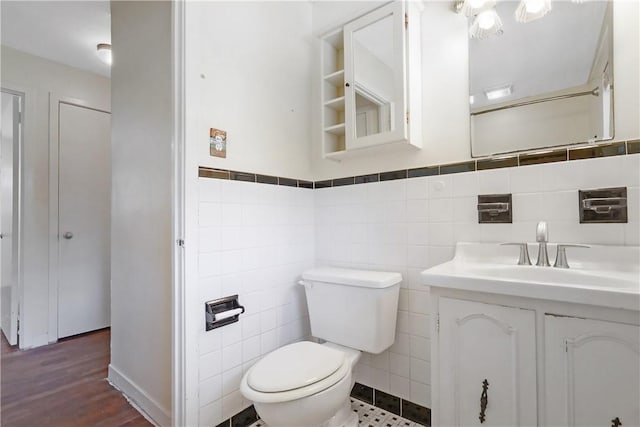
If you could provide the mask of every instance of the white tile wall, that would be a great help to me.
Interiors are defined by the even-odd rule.
[[[315,236],[314,223],[314,195],[312,190],[261,184],[201,178],[199,184],[199,305],[192,309],[203,314],[199,342],[199,385],[200,426],[214,426],[250,405],[239,392],[239,385],[243,374],[263,355],[285,344],[308,337],[309,333],[308,318],[303,289],[295,283],[301,272],[314,265]],[[246,310],[237,323],[207,332],[204,323],[204,302],[213,299],[238,293],[240,302]]]
[[[356,368],[356,380],[422,405],[430,406],[430,387],[429,294],[419,283],[419,273],[424,269],[452,258],[456,241],[502,242],[507,241],[534,241],[536,222],[542,220],[548,221],[550,241],[618,245],[639,245],[640,236],[640,154],[595,159],[364,184],[315,190],[316,216],[316,264],[396,271],[402,273],[404,278],[400,295],[396,341],[390,349],[380,355],[364,355]],[[628,186],[629,224],[579,224],[577,208],[577,190],[612,186]],[[513,224],[477,225],[476,198],[478,194],[512,193],[514,206]]]

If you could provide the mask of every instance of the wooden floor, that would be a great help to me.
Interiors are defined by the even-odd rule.
[[[106,329],[62,340],[57,343],[34,349],[23,351],[9,345],[2,335],[0,375],[0,426],[5,427],[38,427],[42,426],[77,427],[85,426],[106,427],[126,426],[131,427],[147,427],[152,425],[125,400],[123,396],[106,381],[108,364],[110,359],[110,330]]]

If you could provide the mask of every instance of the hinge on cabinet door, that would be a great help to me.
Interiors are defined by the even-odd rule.
[[[565,339],[565,352],[568,352],[568,343]]]
[[[406,115],[406,121],[408,125],[409,123],[409,112],[407,112]]]
[[[406,12],[404,17],[405,21],[405,29],[408,29],[408,24],[409,22],[408,15]]]
[[[436,332],[439,333],[440,320],[439,313],[437,313],[436,320]]]
[[[176,242],[179,247],[183,247],[185,246],[185,242],[184,239],[177,239],[177,241]]]

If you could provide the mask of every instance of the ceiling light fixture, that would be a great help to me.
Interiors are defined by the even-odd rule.
[[[472,38],[484,38],[497,33],[502,29],[502,22],[495,9],[488,9],[478,14],[474,19],[469,30],[469,33]]]
[[[523,23],[531,22],[544,16],[551,10],[551,0],[521,0],[515,12],[515,17],[516,21]]]
[[[494,100],[505,97],[511,95],[513,87],[514,86],[510,85],[508,86],[502,87],[486,91],[485,90],[485,94],[488,100]]]
[[[476,15],[483,11],[494,7],[496,3],[496,0],[464,0],[460,9],[460,12],[469,17]]]
[[[112,63],[112,49],[111,44],[103,43],[101,43],[97,45],[97,54],[101,61],[107,64],[107,65],[111,65]]]

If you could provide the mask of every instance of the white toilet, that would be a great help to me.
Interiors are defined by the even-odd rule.
[[[318,268],[303,272],[301,284],[305,286],[312,336],[327,341],[323,344],[306,341],[294,343],[280,348],[268,354],[247,371],[241,381],[240,390],[245,397],[253,402],[257,413],[269,427],[354,427],[358,425],[357,415],[351,410],[349,396],[354,383],[352,369],[360,357],[360,352],[380,353],[392,345],[395,338],[398,296],[402,276],[398,273],[332,268]]]

